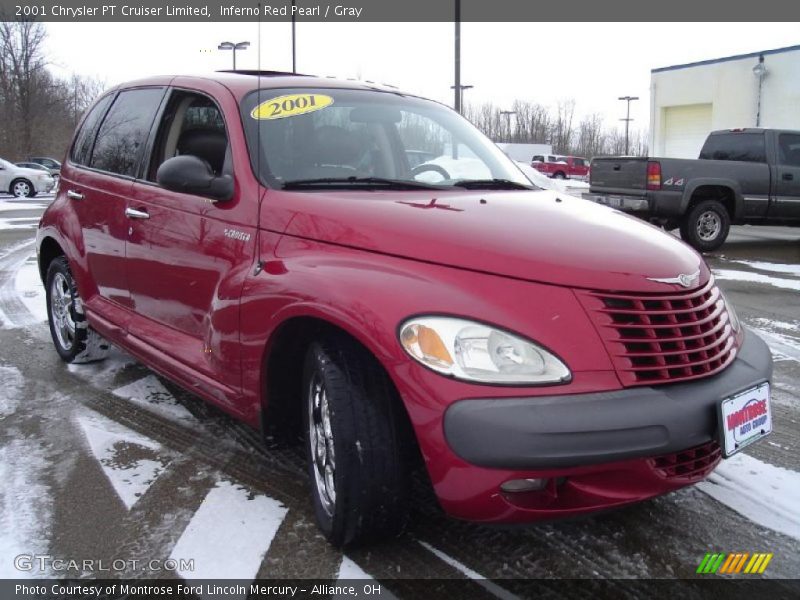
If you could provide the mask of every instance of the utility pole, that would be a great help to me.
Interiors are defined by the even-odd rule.
[[[459,102],[461,110],[459,111],[463,113],[464,107],[464,91],[470,89],[474,87],[473,85],[460,85],[460,92],[458,92],[459,98]],[[450,89],[459,89],[455,86],[450,86]]]
[[[509,144],[512,140],[511,131],[511,116],[517,114],[517,111],[505,110],[501,110],[499,114],[506,116],[507,128],[507,137]]]
[[[627,156],[629,153],[629,124],[633,119],[630,118],[630,105],[631,101],[635,101],[640,99],[637,97],[627,96],[617,98],[620,100],[627,102],[626,118],[620,120],[625,121],[625,155]]]
[[[292,73],[295,74],[297,73],[296,68],[296,21],[295,10],[296,0],[292,0],[292,11],[291,26],[292,48]]]
[[[460,114],[462,111],[461,102],[462,92],[460,66],[460,29],[461,7],[461,0],[455,0],[455,51],[454,55],[455,79],[453,88],[454,90],[454,109]]]

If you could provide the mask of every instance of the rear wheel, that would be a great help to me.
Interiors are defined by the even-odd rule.
[[[48,268],[46,280],[46,294],[49,326],[56,350],[61,358],[68,363],[83,363],[101,360],[106,357],[110,345],[96,332],[88,326],[79,295],[66,258],[61,256],[52,261]]]
[[[562,172],[556,172],[553,176],[553,178],[558,179],[566,179],[566,175]]]
[[[402,419],[395,392],[385,372],[367,351],[345,336],[332,336],[310,344],[304,364],[304,405],[303,416],[313,505],[319,527],[330,542],[338,547],[398,534],[406,523],[409,472],[403,446]]]
[[[728,235],[730,227],[730,216],[724,205],[717,200],[704,200],[695,205],[685,217],[681,224],[680,230],[682,239],[699,251],[704,252],[712,251],[722,246]]]

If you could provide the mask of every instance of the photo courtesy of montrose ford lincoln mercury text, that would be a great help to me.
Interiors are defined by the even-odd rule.
[[[50,328],[57,352],[67,363],[101,359],[111,341],[171,380],[253,426],[297,427],[306,447],[312,497],[319,526],[331,543],[344,545],[393,534],[403,527],[413,469],[424,469],[443,510],[457,519],[502,523],[569,517],[641,501],[701,481],[724,458],[769,434],[772,361],[767,345],[741,325],[701,256],[679,240],[625,213],[531,185],[516,165],[466,120],[445,106],[388,87],[271,72],[247,72],[198,77],[159,77],[122,85],[103,95],[83,117],[62,168],[58,195],[41,220],[37,241],[39,269],[46,287]]]

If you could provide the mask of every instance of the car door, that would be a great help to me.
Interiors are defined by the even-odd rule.
[[[775,190],[774,201],[770,209],[769,217],[783,219],[800,219],[800,134],[790,133],[779,133],[778,138],[778,149],[775,170]]]
[[[205,90],[172,89],[151,141],[151,157],[146,169],[133,185],[130,207],[135,212],[130,221],[131,232],[127,247],[128,278],[135,315],[128,331],[194,370],[223,385],[221,400],[240,387],[240,359],[238,329],[238,306],[244,275],[252,268],[255,252],[257,213],[257,198],[241,198],[236,191],[230,200],[215,203],[211,198],[167,190],[156,183],[158,167],[169,158],[183,154],[192,154],[207,161],[216,174],[233,174],[228,128],[215,96],[229,102],[228,112],[239,110],[227,89],[211,81]]]
[[[83,299],[93,311],[113,321],[118,321],[115,307],[130,308],[130,297],[126,278],[125,249],[129,226],[125,213],[132,183],[142,157],[149,132],[156,113],[165,92],[164,86],[125,90],[101,99],[87,117],[73,146],[69,168],[65,169],[60,191],[72,205],[80,227],[80,252],[83,269],[76,277]]]

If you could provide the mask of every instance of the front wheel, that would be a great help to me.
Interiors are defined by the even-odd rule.
[[[304,404],[303,417],[313,504],[318,525],[328,540],[337,547],[396,535],[403,527],[408,509],[409,471],[405,457],[399,401],[387,376],[375,359],[364,349],[343,336],[332,336],[311,344],[307,353],[304,366]]]
[[[101,360],[106,357],[110,345],[96,332],[88,326],[79,295],[66,258],[62,256],[53,260],[48,267],[46,281],[46,296],[49,326],[56,350],[62,360],[68,363],[83,363]]]
[[[728,236],[730,228],[730,217],[728,211],[722,203],[716,200],[704,200],[695,205],[685,217],[681,224],[680,229],[682,239],[700,252],[710,252],[722,246]]]

